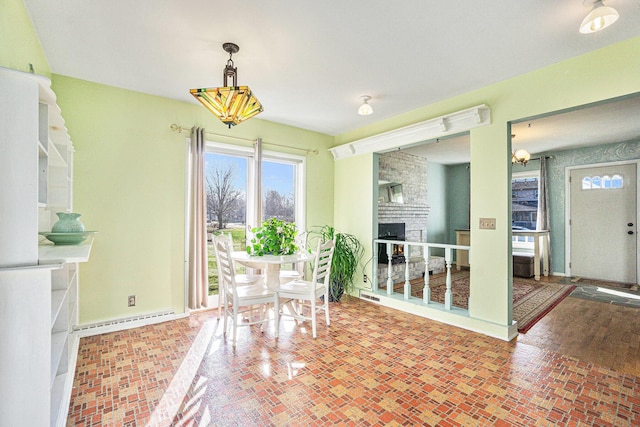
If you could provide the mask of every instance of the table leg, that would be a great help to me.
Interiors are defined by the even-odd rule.
[[[273,289],[277,289],[280,283],[280,264],[268,264],[266,271],[266,283],[268,288]]]
[[[549,234],[547,234],[542,236],[543,242],[542,252],[543,260],[543,270],[544,276],[549,276],[551,272],[549,270],[549,244],[550,246],[549,239],[550,239]]]
[[[540,256],[539,237],[535,236],[537,237],[534,237],[534,279],[537,281],[541,280],[540,279]]]

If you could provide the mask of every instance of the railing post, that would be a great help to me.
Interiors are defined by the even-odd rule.
[[[388,261],[388,268],[387,289],[387,294],[389,295],[393,294],[392,263],[392,244],[387,242],[386,246],[386,250]]]
[[[423,253],[425,264],[424,282],[423,293],[423,303],[428,304],[430,301],[430,288],[429,283],[430,279],[429,274],[430,247],[426,246],[423,251]]]
[[[378,251],[378,247],[379,243],[377,243],[375,239],[374,241],[373,248],[373,256],[372,263],[373,261],[372,270],[372,278],[371,276],[372,284],[372,291],[377,293],[378,289],[378,254],[377,256]]]
[[[411,286],[409,276],[410,278],[409,260],[410,258],[411,246],[407,244],[403,243],[404,250],[405,256],[405,271],[404,294],[404,299],[407,300],[409,299],[411,292]]]
[[[453,299],[451,285],[452,287],[451,278],[451,270],[452,256],[452,252],[451,248],[446,248],[445,251],[446,275],[446,283],[445,300],[444,302],[446,310],[452,310],[452,301]]]

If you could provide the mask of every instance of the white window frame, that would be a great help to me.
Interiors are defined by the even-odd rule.
[[[285,162],[292,162],[295,166],[294,177],[295,219],[296,227],[300,230],[306,230],[306,158],[302,156],[276,152],[267,150],[262,152],[263,159]],[[206,141],[205,151],[231,155],[247,157],[247,189],[246,202],[247,216],[246,220],[248,225],[254,226],[259,225],[255,216],[255,191],[254,182],[256,166],[254,159],[254,151],[252,147],[242,146],[210,141]],[[184,207],[185,217],[185,242],[184,263],[185,267],[184,282],[184,312],[189,313],[188,303],[189,275],[188,269],[189,249],[189,225],[190,181],[189,177],[190,169],[190,138],[186,138],[185,143],[185,203]],[[209,296],[209,307],[216,306],[218,296]]]
[[[263,150],[262,155],[262,161],[272,161],[292,164],[294,167],[294,192],[295,214],[295,223],[298,230],[306,230],[306,194],[305,190],[306,172],[306,157],[292,154],[284,153],[268,150]],[[246,220],[248,225],[255,227],[261,224],[263,220],[256,217],[255,195],[255,185],[254,187],[256,167],[254,159],[254,152],[253,147],[240,146],[212,141],[206,141],[206,151],[209,152],[247,157],[248,158],[247,169],[247,189],[246,202],[247,216]]]
[[[522,250],[529,250],[533,251],[534,247],[533,237],[524,236],[525,242],[519,241],[517,236],[512,236],[512,247],[513,251]],[[514,179],[518,179],[537,178],[538,182],[538,198],[540,195],[540,170],[531,170],[533,171],[515,172],[512,173],[511,182],[512,183]],[[540,217],[539,204],[538,202],[538,208],[537,217]],[[538,223],[536,220],[536,230]],[[513,213],[512,216],[513,219]]]

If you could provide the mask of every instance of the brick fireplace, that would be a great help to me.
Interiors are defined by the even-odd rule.
[[[427,204],[427,158],[400,151],[394,151],[378,155],[378,178],[380,182],[398,183],[402,185],[402,204],[390,201],[383,197],[379,198],[378,209],[378,237],[387,240],[402,240],[416,242],[427,242],[427,219],[429,212],[429,208]],[[421,277],[427,269],[431,271],[440,271],[439,267],[430,266],[426,269],[422,249],[415,248],[408,254],[398,252],[406,250],[401,245],[394,245],[394,254],[392,258],[392,275],[395,280],[404,280],[405,263],[409,262],[409,268],[411,279]],[[377,272],[379,281],[386,280],[388,272],[388,260],[386,254],[386,245],[378,245],[378,261]]]
[[[416,242],[427,242],[427,219],[429,212],[429,208],[427,204],[427,158],[399,151],[388,152],[378,156],[378,180],[386,182],[394,182],[402,184],[403,203],[398,203],[382,201],[378,203],[378,227],[390,224],[404,224],[404,237],[397,240],[404,240]]]

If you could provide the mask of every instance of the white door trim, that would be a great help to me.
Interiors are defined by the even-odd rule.
[[[640,192],[640,159],[635,160],[628,160],[588,164],[575,166],[569,166],[565,167],[565,275],[571,278],[571,268],[570,264],[571,256],[571,228],[569,224],[571,216],[571,205],[570,174],[572,170],[631,164],[636,164],[636,193]],[[636,208],[636,223],[639,230],[640,228],[640,197],[636,194],[637,201]],[[636,274],[637,280],[640,280],[640,250],[636,249]],[[639,233],[636,233],[636,246],[638,249],[638,237]]]

